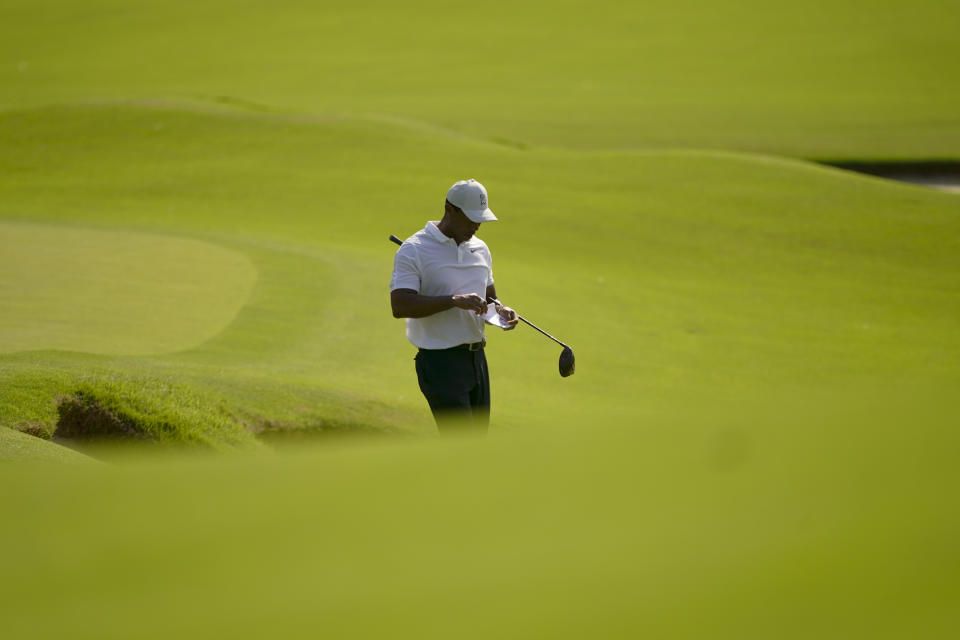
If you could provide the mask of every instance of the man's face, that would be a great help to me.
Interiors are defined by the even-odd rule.
[[[471,221],[463,212],[456,207],[450,206],[448,208],[451,214],[450,219],[452,224],[450,231],[455,241],[459,244],[468,240],[476,233],[480,226],[480,223]]]

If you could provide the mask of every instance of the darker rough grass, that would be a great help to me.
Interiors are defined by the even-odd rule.
[[[156,441],[154,437],[139,428],[134,419],[112,411],[82,392],[67,396],[62,396],[57,399],[58,421],[53,437],[57,439],[65,439],[82,441],[97,440],[133,440]]]
[[[27,423],[16,425],[16,430],[28,435],[30,435],[45,440],[50,440],[53,434],[49,427],[45,424],[38,422],[29,422]]]
[[[305,423],[269,419],[261,416],[250,416],[238,419],[248,431],[261,441],[274,447],[293,445],[306,441],[320,439],[333,439],[367,437],[397,437],[409,435],[406,431],[386,426],[376,426],[347,421],[327,420],[315,420]]]
[[[60,396],[56,399],[58,419],[52,438],[61,443],[85,449],[86,445],[140,443],[173,446],[210,444],[192,437],[190,426],[177,424],[130,404],[128,412],[123,410],[124,404],[109,396],[100,397],[92,390],[78,390],[71,394]],[[406,435],[403,431],[392,428],[335,420],[315,420],[305,423],[270,419],[254,415],[239,417],[225,412],[222,418],[239,425],[258,440],[273,447],[294,446],[308,440],[395,436]],[[51,435],[45,425],[37,425],[33,434],[50,440]]]

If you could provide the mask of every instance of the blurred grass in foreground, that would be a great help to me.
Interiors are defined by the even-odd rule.
[[[932,389],[904,398],[825,394],[741,405],[700,405],[699,416],[647,425],[569,424],[484,441],[471,439],[311,449],[281,457],[138,459],[138,464],[77,469],[46,466],[0,466],[2,492],[0,544],[7,552],[0,592],[4,631],[11,637],[406,637],[439,638],[541,637],[802,638],[901,637],[950,638],[957,624],[960,517],[952,502],[959,481],[957,411],[944,393]]]

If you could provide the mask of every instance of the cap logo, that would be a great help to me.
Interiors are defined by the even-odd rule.
[[[487,206],[487,200],[486,195],[481,193],[480,198],[480,206],[486,208]]]

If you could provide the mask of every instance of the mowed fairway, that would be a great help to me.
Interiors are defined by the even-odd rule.
[[[957,65],[948,3],[863,11],[855,3],[799,8],[597,5],[585,19],[578,4],[495,6],[476,20],[478,47],[452,46],[465,23],[447,8],[363,3],[322,8],[301,4],[145,8],[96,3],[41,13],[30,4],[5,7],[0,127],[0,459],[58,463],[0,466],[0,547],[9,551],[0,586],[0,634],[16,637],[687,637],[948,637],[957,624],[957,469],[960,363],[960,197],[822,167],[804,158],[958,157],[958,87],[933,80]],[[501,298],[575,348],[578,372],[566,380],[556,374],[558,347],[528,328],[488,334],[494,415],[487,440],[438,440],[413,372],[413,350],[389,310],[390,233],[405,237],[441,215],[444,191],[461,176],[483,180],[500,221],[483,226]],[[105,465],[15,429],[50,435],[71,403],[91,402],[132,421],[153,441],[131,450],[90,449]],[[361,433],[378,437],[330,440],[323,435]]]
[[[0,284],[0,296],[6,305],[0,328],[0,352],[51,349],[122,354],[182,351],[216,334],[231,322],[257,278],[252,264],[241,255],[211,244],[147,234],[96,231],[69,227],[4,224],[0,233],[0,268],[6,277]]]
[[[216,395],[234,393],[233,378],[244,390],[225,403],[229,411],[306,424],[327,418],[318,407],[318,391],[347,394],[334,403],[374,427],[380,418],[366,412],[394,407],[396,426],[430,423],[411,372],[412,351],[389,312],[387,286],[393,251],[387,234],[410,235],[439,211],[450,165],[498,185],[500,220],[480,232],[497,249],[494,268],[502,297],[576,347],[583,376],[563,382],[555,374],[557,349],[531,331],[491,335],[497,398],[495,420],[505,429],[554,419],[554,415],[633,419],[670,415],[691,399],[750,398],[771,388],[828,389],[855,379],[890,385],[904,375],[957,380],[958,257],[955,197],[786,160],[729,154],[522,151],[353,121],[305,122],[233,111],[216,114],[135,106],[91,106],[3,116],[4,152],[24,165],[0,181],[8,217],[48,224],[79,224],[157,234],[159,244],[178,234],[247,257],[219,284],[209,269],[191,283],[231,291],[256,268],[256,283],[231,324],[193,349],[146,358],[13,353],[7,357],[12,390],[26,368],[34,385],[48,384],[45,415],[5,412],[5,421],[51,419],[54,394],[72,392],[62,379],[98,383],[87,368],[108,367],[111,377],[154,375],[175,382],[187,376]],[[166,296],[164,314],[178,315],[177,298]],[[63,276],[66,291],[84,274],[75,270]],[[186,323],[198,310],[194,303],[182,306]],[[246,392],[252,378],[264,388],[257,395]],[[62,381],[44,380],[35,363]],[[216,306],[233,314],[232,299]],[[139,276],[117,273],[120,284]],[[134,322],[130,330],[151,334]]]

